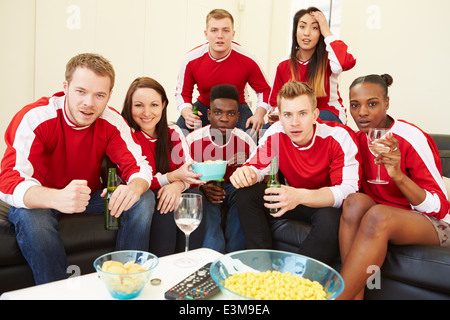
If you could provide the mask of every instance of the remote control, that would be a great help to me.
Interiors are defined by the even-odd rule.
[[[165,298],[171,300],[196,300],[207,299],[215,294],[221,290],[211,277],[210,274],[210,267],[212,263],[210,262],[205,265],[177,284],[167,291],[165,293]]]

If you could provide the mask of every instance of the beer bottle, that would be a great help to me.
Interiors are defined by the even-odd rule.
[[[278,157],[274,157],[271,161],[270,170],[270,174],[269,179],[267,185],[268,189],[270,187],[281,187],[281,185],[279,182],[277,174],[278,172]],[[274,214],[278,212],[280,208],[270,208],[269,211],[270,214]],[[277,195],[274,193],[272,193],[268,195]],[[269,203],[276,203],[273,201],[269,201]]]
[[[193,106],[192,110],[193,114],[198,115],[198,109],[196,105],[193,105]]]
[[[107,193],[104,199],[104,225],[106,230],[119,230],[121,223],[121,219],[115,217],[110,214],[109,205],[109,200],[111,196],[118,186],[118,181],[115,168],[109,168],[107,186]]]
[[[222,178],[223,179],[215,180],[213,181],[213,185],[214,185],[223,189],[224,189],[224,179]],[[222,201],[222,199],[215,199],[218,201]]]
[[[213,182],[214,185],[219,187],[223,189],[224,187],[224,179],[222,178],[223,179],[215,180]]]

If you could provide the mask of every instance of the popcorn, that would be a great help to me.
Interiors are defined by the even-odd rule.
[[[225,279],[224,287],[240,295],[259,300],[322,300],[326,299],[326,293],[323,287],[319,282],[293,275],[288,272],[284,273],[277,271],[268,271],[264,272],[245,272],[238,274],[234,274]]]

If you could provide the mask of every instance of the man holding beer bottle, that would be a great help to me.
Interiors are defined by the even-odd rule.
[[[318,119],[319,111],[316,107],[316,98],[312,89],[305,83],[293,81],[285,84],[278,94],[278,104],[280,112],[280,121],[271,126],[260,141],[257,149],[242,167],[237,169],[229,180],[238,189],[237,200],[239,217],[246,240],[247,248],[251,249],[272,247],[270,220],[280,218],[301,220],[312,224],[311,231],[298,249],[298,253],[329,263],[338,255],[338,230],[342,203],[349,194],[359,190],[360,166],[358,149],[353,131],[346,126],[332,122],[323,122]],[[284,177],[285,184],[280,187],[269,187],[260,183],[269,173],[271,161],[273,157],[278,157],[279,175]],[[278,209],[276,213],[270,214],[268,209]]]
[[[215,86],[221,84],[231,84],[237,88],[239,95],[239,110],[240,116],[236,126],[244,131],[249,132],[252,136],[264,126],[264,117],[267,112],[271,108],[268,103],[271,89],[264,73],[256,58],[240,45],[232,41],[235,33],[233,16],[227,11],[222,9],[214,9],[206,16],[206,28],[204,32],[207,42],[193,49],[186,54],[181,64],[175,96],[175,102],[180,115],[176,124],[187,133],[193,130],[210,124],[207,113],[210,108],[210,90]],[[254,115],[247,102],[246,91],[247,84],[255,91],[257,99]],[[192,103],[195,86],[199,94],[196,102]],[[198,112],[194,113],[194,108],[198,108]]]
[[[6,151],[1,164],[0,183],[0,199],[10,204],[9,219],[15,226],[17,241],[22,252],[33,272],[35,282],[39,284],[67,278],[67,260],[62,240],[59,234],[57,217],[62,214],[89,213],[103,212],[106,190],[102,190],[100,177],[102,161],[105,154],[119,167],[122,180],[126,182],[118,187],[109,200],[109,208],[115,217],[122,216],[122,226],[118,231],[116,249],[148,250],[150,227],[155,201],[153,194],[149,189],[153,172],[142,154],[140,146],[134,142],[128,125],[118,112],[107,106],[114,85],[115,75],[112,65],[104,57],[94,54],[81,54],[71,58],[66,67],[64,90],[50,97],[45,97],[19,110],[5,132]]]

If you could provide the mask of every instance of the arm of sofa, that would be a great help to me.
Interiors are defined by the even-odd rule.
[[[450,135],[442,134],[431,134],[430,136],[433,138],[439,150],[442,166],[442,170],[443,176],[450,178]]]

